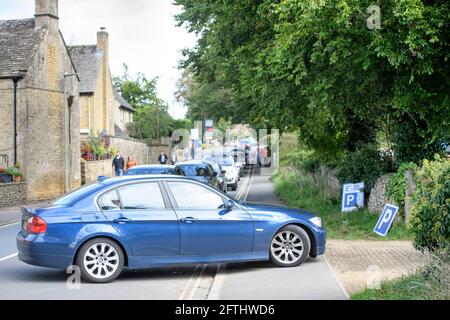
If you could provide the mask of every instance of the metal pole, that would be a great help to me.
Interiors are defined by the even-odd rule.
[[[20,78],[16,77],[18,78],[13,78],[14,88],[14,103],[13,101],[14,107],[13,113],[14,121],[14,164],[15,166],[18,161],[17,152],[17,85]]]
[[[69,169],[68,156],[69,158],[68,149],[68,121],[67,108],[68,110],[67,102],[66,81],[66,75],[64,78],[64,148],[65,170],[65,175],[64,179],[65,187],[65,193],[69,192],[70,187],[69,186]]]
[[[66,79],[71,76],[78,76],[78,73],[70,73],[72,74],[65,73],[64,76],[64,146],[65,168],[65,192],[72,192],[72,152],[71,145],[69,142],[69,137],[70,133],[69,126],[69,111],[67,95],[67,90]]]

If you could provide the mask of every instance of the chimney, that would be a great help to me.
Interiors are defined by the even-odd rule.
[[[35,0],[35,24],[36,30],[45,26],[50,29],[59,29],[58,22],[59,18],[58,17],[58,0]]]
[[[98,30],[97,35],[97,49],[103,51],[103,60],[104,64],[108,69],[109,63],[109,35],[106,31],[106,27],[101,27],[99,32]]]

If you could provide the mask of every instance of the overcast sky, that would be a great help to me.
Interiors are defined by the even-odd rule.
[[[59,8],[60,28],[68,45],[83,44],[96,44],[96,32],[102,27],[106,27],[110,38],[110,67],[113,75],[121,75],[123,70],[122,65],[126,63],[131,74],[142,72],[149,78],[159,77],[158,86],[159,94],[170,106],[169,112],[177,118],[182,118],[186,111],[182,106],[177,105],[173,94],[176,89],[176,82],[180,75],[180,71],[176,68],[178,62],[181,58],[180,49],[195,46],[195,37],[187,32],[184,28],[176,28],[173,17],[178,12],[179,8],[173,5],[171,0],[59,0]],[[0,0],[0,20],[30,18],[34,16],[34,0]]]

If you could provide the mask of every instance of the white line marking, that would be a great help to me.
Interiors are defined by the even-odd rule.
[[[193,280],[197,270],[198,270],[199,266],[200,265],[196,265],[192,273],[190,278],[182,292],[178,299],[179,300],[183,300]]]
[[[225,278],[227,266],[226,264],[219,264],[218,268],[209,292],[207,298],[207,300],[220,300],[220,299],[219,295],[223,285]]]
[[[18,253],[14,253],[16,254],[13,254],[3,258],[0,258],[0,262],[2,262],[15,257],[18,256]]]
[[[251,187],[251,186],[253,182],[254,172],[254,166],[251,174],[251,178],[248,184],[248,186],[246,194],[244,199],[242,200],[246,201],[248,197]]]
[[[19,221],[15,221],[17,222],[12,222],[8,224],[2,225],[1,224],[0,229],[2,229],[17,225],[19,225],[22,223]]]
[[[351,299],[350,296],[347,291],[343,285],[339,280],[336,274],[328,261],[325,256],[324,254],[323,257],[328,267],[333,275],[333,276],[338,284],[340,288],[343,292],[347,299],[349,300]]]
[[[196,291],[199,286],[200,282],[202,279],[203,274],[207,266],[206,264],[204,265],[203,266],[201,272],[200,272],[194,285],[188,298],[188,300],[192,300],[192,299],[194,296]]]

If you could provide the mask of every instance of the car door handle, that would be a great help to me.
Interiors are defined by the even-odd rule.
[[[123,224],[131,222],[132,220],[128,218],[122,217],[121,218],[115,219],[114,222],[119,224]]]
[[[186,218],[182,218],[180,221],[184,223],[191,224],[199,221],[199,220],[192,217],[188,217]]]

